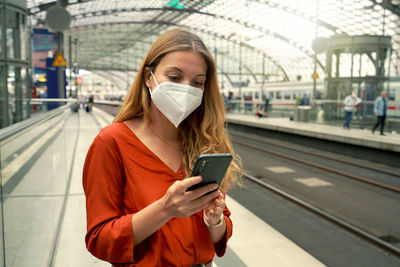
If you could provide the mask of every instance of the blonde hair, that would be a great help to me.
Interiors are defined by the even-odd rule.
[[[225,113],[224,103],[218,85],[216,66],[214,61],[209,51],[199,37],[185,29],[180,28],[168,31],[161,35],[150,48],[145,57],[138,71],[135,79],[118,114],[113,121],[113,123],[120,122],[136,118],[141,118],[146,123],[151,124],[150,109],[151,98],[145,83],[144,71],[147,66],[154,72],[158,64],[165,55],[171,52],[180,51],[192,51],[197,52],[203,56],[207,64],[207,76],[203,96],[203,100],[201,105],[179,125],[179,140],[182,140],[182,147],[183,157],[182,161],[185,172],[189,175],[198,156],[202,154],[225,153],[231,153],[233,156],[233,160],[224,178],[221,188],[221,190],[225,192],[235,184],[240,184],[239,179],[242,173],[242,168],[240,159],[234,152],[230,143],[224,124]]]

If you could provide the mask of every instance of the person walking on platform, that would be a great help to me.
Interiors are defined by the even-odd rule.
[[[111,125],[104,128],[93,141],[86,157],[83,173],[83,186],[86,198],[87,224],[87,233],[85,238],[87,249],[98,258],[112,263],[114,267],[142,266],[211,266],[214,255],[223,256],[226,250],[228,240],[232,234],[232,224],[229,211],[225,203],[225,192],[232,186],[236,184],[241,173],[240,160],[233,152],[224,125],[224,104],[217,82],[217,69],[211,54],[199,37],[184,29],[175,29],[162,34],[150,48],[137,72],[136,77],[119,112]],[[234,157],[219,189],[216,184],[210,184],[187,192],[189,187],[200,182],[202,177],[188,177],[192,170],[197,157],[204,153],[230,153]]]
[[[343,128],[346,129],[350,129],[350,122],[352,121],[353,115],[353,109],[357,107],[361,103],[361,99],[357,97],[354,90],[352,90],[350,95],[347,96],[344,101],[345,121],[343,125]]]
[[[380,126],[380,135],[384,135],[384,128],[385,120],[387,112],[388,107],[387,106],[387,102],[386,97],[387,93],[386,91],[382,91],[380,96],[376,98],[374,106],[374,112],[377,117],[377,121],[375,125],[372,130],[372,133],[373,135],[376,129],[376,128]]]

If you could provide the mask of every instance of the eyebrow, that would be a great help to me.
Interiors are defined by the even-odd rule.
[[[180,68],[176,67],[168,67],[169,69],[173,69],[179,72],[183,73],[183,72]],[[207,75],[205,74],[198,74],[195,76],[203,76],[207,77]]]

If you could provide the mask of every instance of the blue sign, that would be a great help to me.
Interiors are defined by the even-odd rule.
[[[35,28],[32,35],[33,43],[33,62],[34,74],[46,74],[46,60],[49,51],[52,51],[54,55],[57,50],[57,33],[51,32],[47,29]]]
[[[46,58],[46,62],[47,88],[47,97],[50,98],[60,98],[58,90],[58,76],[57,67],[52,66],[54,59],[55,58]],[[66,94],[66,80],[65,69],[63,68],[62,72],[63,76],[64,86],[63,85],[64,91],[64,95],[60,97],[64,97]],[[48,110],[53,109],[59,106],[59,104],[57,103],[50,103],[52,102],[48,103]]]

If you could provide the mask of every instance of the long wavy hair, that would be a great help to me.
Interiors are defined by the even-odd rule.
[[[142,119],[147,125],[151,125],[150,109],[151,97],[148,89],[145,84],[145,68],[147,67],[154,72],[161,60],[166,54],[177,51],[193,51],[202,55],[207,63],[207,76],[203,96],[202,104],[179,125],[179,138],[182,142],[182,149],[183,155],[182,164],[187,176],[191,173],[198,156],[202,154],[225,153],[231,153],[233,156],[233,160],[224,178],[220,189],[225,192],[234,185],[240,184],[239,178],[242,174],[242,167],[240,158],[234,153],[227,134],[224,121],[225,115],[225,111],[223,99],[219,89],[217,77],[216,65],[210,53],[204,44],[198,36],[185,29],[180,28],[168,31],[161,35],[150,48],[145,57],[138,71],[135,79],[131,87],[119,112],[113,121],[113,123],[126,121],[131,119],[138,118]]]

